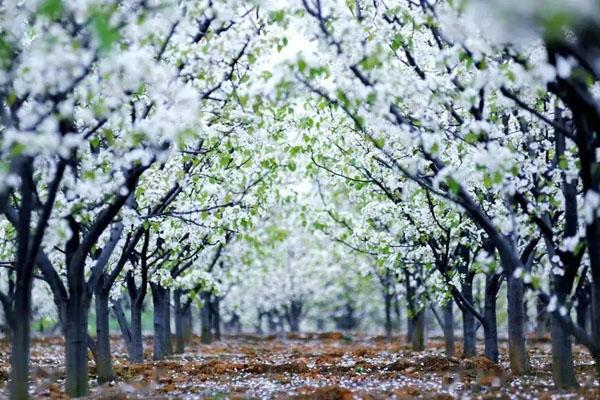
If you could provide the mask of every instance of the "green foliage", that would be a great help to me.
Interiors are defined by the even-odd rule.
[[[38,14],[46,17],[51,20],[57,20],[61,17],[64,7],[62,0],[44,0],[38,9]]]
[[[111,26],[110,22],[111,12],[102,10],[94,12],[91,19],[91,25],[99,42],[99,46],[102,51],[107,51],[111,49],[114,44],[120,40],[120,35],[118,27]]]

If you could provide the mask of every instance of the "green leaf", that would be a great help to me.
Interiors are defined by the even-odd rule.
[[[7,68],[9,67],[14,56],[14,52],[13,47],[9,41],[6,38],[4,33],[0,33],[0,68]]]
[[[399,33],[397,33],[393,38],[391,43],[391,47],[393,51],[394,51],[398,50],[401,46],[403,42],[403,38],[401,34]]]
[[[302,147],[300,146],[294,146],[289,149],[289,152],[291,156],[296,156],[298,153],[302,151]]]
[[[304,72],[307,66],[307,64],[305,60],[301,59],[299,59],[297,63],[298,69],[300,72]]]
[[[270,13],[270,20],[276,23],[280,23],[284,21],[285,17],[285,10],[277,10]]]
[[[100,49],[104,51],[110,50],[115,43],[120,39],[118,28],[112,27],[109,22],[110,14],[105,12],[96,12],[92,17],[91,21],[96,34],[100,45]]]
[[[104,129],[103,134],[106,141],[109,146],[111,146],[115,143],[115,139],[113,131],[110,129]]]
[[[365,70],[371,70],[376,68],[381,65],[381,63],[377,56],[378,55],[370,55],[361,61],[360,64]]]
[[[483,180],[484,187],[487,189],[489,189],[491,188],[493,184],[490,174],[486,172],[484,175]]]
[[[469,131],[465,136],[464,138],[467,143],[471,144],[477,142],[479,139],[480,135],[471,131]]]
[[[229,154],[225,154],[220,157],[220,161],[219,163],[221,167],[225,167],[229,164],[232,159],[232,158]]]
[[[63,9],[63,5],[62,0],[45,0],[38,9],[39,14],[47,17],[51,20],[56,20],[60,19]]]
[[[299,121],[299,126],[302,128],[306,129],[310,129],[314,124],[314,120],[310,117],[302,117]]]
[[[563,154],[560,158],[559,164],[558,164],[560,169],[564,170],[568,169],[568,162],[566,158],[565,158]]]
[[[450,190],[453,194],[457,194],[459,192],[460,188],[460,184],[453,178],[449,176],[447,179],[447,183]]]

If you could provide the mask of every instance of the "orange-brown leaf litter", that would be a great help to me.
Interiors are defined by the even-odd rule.
[[[511,377],[506,358],[506,348],[501,343],[502,357],[498,365],[481,356],[461,359],[459,342],[457,357],[446,357],[443,352],[443,341],[431,340],[426,351],[413,353],[403,339],[397,338],[389,342],[381,338],[333,333],[268,336],[240,335],[227,337],[210,345],[202,345],[196,337],[183,354],[175,354],[162,361],[151,361],[151,337],[146,340],[146,361],[141,364],[129,364],[122,342],[116,337],[112,340],[114,367],[117,376],[114,381],[103,385],[96,384],[94,363],[90,354],[91,399],[315,399],[320,400],[391,399],[492,399],[533,398],[548,399],[571,398],[600,399],[600,387],[594,373],[593,361],[581,347],[575,346],[576,367],[580,388],[569,392],[559,391],[552,386],[549,342],[541,341],[530,342],[530,354],[533,370],[531,376]],[[31,390],[34,398],[63,399],[64,395],[63,340],[57,337],[35,338],[32,344]],[[0,341],[0,396],[5,395],[10,350],[6,341]]]

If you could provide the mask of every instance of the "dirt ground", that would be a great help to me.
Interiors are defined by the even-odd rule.
[[[533,372],[530,376],[516,378],[509,375],[505,347],[501,344],[503,357],[500,364],[495,364],[482,357],[462,359],[458,342],[458,357],[450,358],[443,355],[443,343],[438,340],[430,341],[428,350],[415,353],[399,337],[390,343],[381,338],[362,336],[348,336],[338,333],[258,337],[251,335],[230,336],[210,345],[201,345],[196,337],[186,353],[172,356],[161,362],[151,362],[151,338],[147,339],[145,364],[130,365],[127,361],[125,350],[117,336],[113,340],[116,381],[100,386],[95,383],[94,364],[90,359],[91,399],[319,399],[323,400],[378,399],[396,398],[455,399],[461,398],[486,399],[538,398],[542,399],[577,398],[600,399],[600,384],[595,378],[593,362],[586,352],[575,346],[578,379],[581,387],[577,391],[567,392],[555,390],[552,384],[549,345],[546,341],[530,341],[530,350]],[[62,390],[64,378],[62,339],[57,337],[35,338],[32,347],[32,391],[35,398],[66,399]],[[9,368],[9,347],[3,340],[0,344],[0,396],[5,396],[6,384]]]

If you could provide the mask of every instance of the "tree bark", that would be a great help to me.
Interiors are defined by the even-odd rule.
[[[114,380],[115,376],[112,365],[110,339],[109,318],[109,294],[101,288],[102,284],[99,284],[95,294],[96,326],[96,349],[95,358],[98,383],[105,383]]]
[[[537,313],[536,324],[536,336],[539,338],[544,338],[547,328],[549,316],[546,310],[546,306],[542,303],[540,299],[536,299],[536,309]]]
[[[191,303],[182,300],[182,293],[179,289],[174,292],[175,327],[175,340],[174,353],[180,354],[184,352],[186,344],[191,340],[192,334],[192,326]]]
[[[290,327],[290,331],[296,333],[300,331],[300,321],[302,309],[303,306],[301,301],[297,300],[292,300],[289,305],[290,306],[285,308],[285,316],[287,320]]]
[[[509,356],[511,370],[514,375],[522,375],[529,372],[529,364],[526,343],[524,305],[523,301],[524,295],[524,282],[519,278],[514,277],[513,273],[507,272],[507,296],[508,318]]]
[[[391,342],[392,336],[392,302],[393,296],[387,290],[387,288],[384,288],[385,318],[385,332],[387,340]]]
[[[154,308],[153,317],[154,336],[153,339],[153,359],[158,360],[163,359],[168,352],[167,333],[169,328],[167,326],[169,323],[168,316],[169,318],[168,308],[170,307],[167,289],[155,283],[150,283]]]
[[[476,355],[476,334],[475,317],[469,310],[465,310],[462,314],[463,320],[463,357],[472,357]],[[464,280],[461,292],[463,297],[471,304],[474,304],[473,297],[473,282],[474,274],[470,272]]]
[[[71,397],[80,397],[85,396],[89,393],[88,380],[88,334],[87,330],[88,326],[88,303],[73,290],[67,304],[67,317],[65,333],[66,379],[65,392]]]
[[[455,353],[455,346],[454,325],[453,302],[449,301],[443,308],[444,332],[445,346],[446,356],[453,357]]]
[[[498,363],[499,357],[497,326],[496,299],[500,286],[500,276],[495,274],[487,274],[486,279],[486,288],[484,300],[484,320],[483,324],[484,332],[484,355],[493,362]]]
[[[221,326],[220,303],[220,296],[215,296],[211,304],[211,323],[213,332],[213,336],[214,340],[221,340]]]
[[[182,323],[183,327],[183,333],[184,343],[189,343],[193,336],[193,327],[192,304],[188,303],[184,305],[183,314],[183,319]]]
[[[577,294],[576,316],[576,321],[577,325],[583,329],[584,331],[588,331],[588,326],[589,308],[590,310],[589,304],[589,300],[584,292],[584,294]]]
[[[171,290],[166,288],[165,299],[165,323],[164,327],[165,331],[164,333],[165,337],[165,347],[166,351],[165,355],[173,354],[173,344],[171,326]]]
[[[209,344],[213,341],[211,330],[211,315],[210,299],[211,293],[206,291],[201,293],[201,297],[203,302],[203,305],[201,309],[201,342],[205,344]],[[261,316],[259,316],[259,323],[260,325]]]
[[[412,331],[411,338],[412,347],[413,351],[423,351],[425,348],[425,314],[424,309],[420,309],[422,310],[416,312],[414,316],[411,320]]]
[[[551,334],[552,356],[552,371],[554,382],[558,388],[563,389],[573,388],[578,386],[575,376],[572,349],[572,343],[570,335],[567,333],[555,318],[551,318]]]
[[[137,302],[133,301],[131,305],[130,315],[131,321],[130,325],[131,337],[131,350],[129,356],[130,362],[135,363],[142,363],[144,358],[143,353],[143,343],[142,320],[142,304],[138,304]]]
[[[23,400],[29,398],[28,390],[29,372],[30,346],[30,326],[31,304],[31,289],[27,290],[20,289],[15,291],[14,312],[11,326],[12,334],[10,386],[10,395],[12,400]]]

